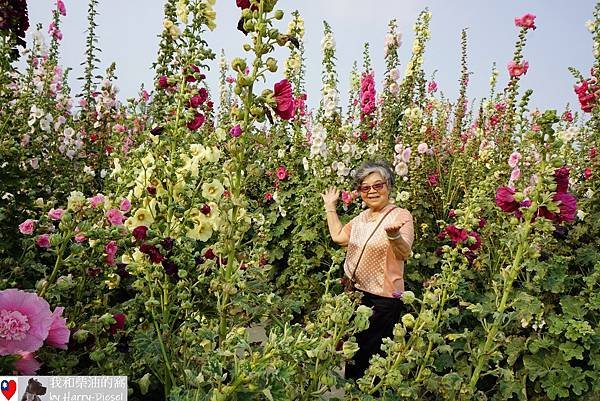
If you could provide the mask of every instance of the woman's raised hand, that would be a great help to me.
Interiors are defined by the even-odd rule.
[[[336,188],[334,187],[329,187],[324,193],[320,193],[324,203],[326,209],[331,209],[335,210],[337,201],[340,195],[340,191]]]

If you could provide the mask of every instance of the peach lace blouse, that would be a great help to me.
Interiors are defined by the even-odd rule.
[[[398,259],[393,253],[391,244],[388,239],[384,228],[389,225],[395,223],[402,225],[400,231],[404,240],[411,246],[414,239],[414,229],[412,216],[407,209],[397,208],[388,214],[368,243],[355,274],[355,287],[360,290],[384,297],[391,297],[395,291],[404,291],[404,260]],[[345,225],[343,229],[350,234],[344,269],[346,276],[351,278],[365,242],[371,234],[384,214],[395,205],[388,205],[382,212],[379,218],[368,222],[369,210],[365,210]]]

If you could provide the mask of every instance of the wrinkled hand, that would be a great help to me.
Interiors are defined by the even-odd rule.
[[[328,208],[335,209],[337,201],[340,195],[340,190],[334,187],[330,187],[323,193],[321,193],[321,196],[324,202],[325,208]]]

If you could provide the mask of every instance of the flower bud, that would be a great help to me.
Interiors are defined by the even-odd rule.
[[[266,62],[267,68],[268,68],[270,72],[276,72],[277,70],[277,62],[274,58],[270,57],[269,57]]]
[[[283,18],[284,14],[285,13],[281,10],[276,10],[274,14],[274,18],[278,20],[281,20]]]
[[[246,61],[244,59],[237,57],[239,58],[234,58],[232,61],[232,69],[235,71],[242,72],[246,69],[247,65]]]
[[[407,304],[412,304],[415,300],[416,299],[415,294],[411,291],[404,291],[401,298],[404,303]]]
[[[251,49],[251,45],[247,43],[243,45],[243,49],[246,51],[250,51]]]

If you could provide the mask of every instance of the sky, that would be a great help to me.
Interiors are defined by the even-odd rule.
[[[385,0],[280,0],[277,6],[286,12],[278,27],[285,32],[293,10],[298,10],[305,22],[306,89],[309,107],[317,107],[320,98],[322,58],[320,48],[324,19],[331,25],[335,38],[338,75],[342,106],[346,106],[350,73],[354,60],[361,65],[364,42],[370,43],[372,62],[379,91],[384,72],[383,44],[389,20],[396,19],[403,43],[400,49],[400,72],[404,70],[410,55],[414,35],[412,28],[421,10],[428,8],[432,14],[430,25],[431,38],[426,48],[424,68],[428,78],[434,71],[438,86],[450,100],[458,96],[460,68],[460,31],[466,27],[468,38],[468,65],[471,73],[467,95],[471,99],[480,99],[488,95],[492,65],[496,61],[499,71],[498,84],[501,89],[508,80],[507,64],[511,59],[518,33],[513,19],[529,12],[536,15],[536,30],[527,34],[527,45],[523,53],[530,66],[520,85],[523,90],[532,88],[531,106],[542,110],[550,108],[563,109],[568,102],[577,109],[577,99],[573,91],[574,79],[568,69],[571,65],[588,75],[594,60],[592,38],[584,23],[591,18],[596,2],[592,0]],[[142,83],[152,89],[154,75],[151,66],[156,57],[163,18],[161,0],[99,0],[97,23],[98,45],[102,50],[100,67],[102,71],[114,61],[117,67],[116,72],[120,99],[136,96]],[[68,14],[62,21],[61,65],[71,67],[70,84],[76,94],[81,83],[75,78],[82,76],[87,22],[87,0],[64,0]],[[233,0],[217,0],[215,8],[217,15],[217,28],[204,37],[217,55],[224,49],[228,59],[246,55],[242,48],[246,38],[236,28],[240,13]],[[41,22],[46,32],[56,0],[30,0],[28,6],[31,27]],[[214,97],[218,97],[218,59],[206,76]],[[274,75],[273,82],[283,78],[283,62]],[[281,49],[277,55],[282,61],[286,53]]]

